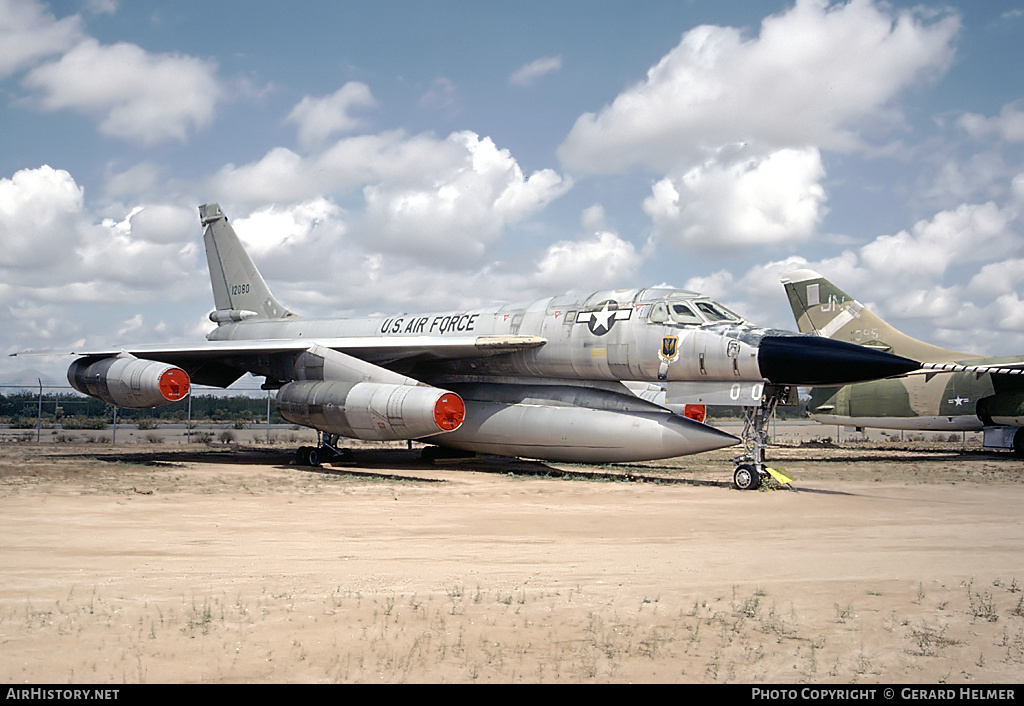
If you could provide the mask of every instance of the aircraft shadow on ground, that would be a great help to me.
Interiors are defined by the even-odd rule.
[[[785,457],[784,463],[803,462],[824,463],[822,464],[886,462],[900,463],[909,462],[932,462],[941,461],[954,462],[964,460],[1019,460],[1006,453],[974,451],[970,450],[962,451],[947,451],[923,452],[918,450],[912,455],[895,455],[889,452],[863,453],[856,455],[847,455],[835,456],[817,455],[811,452],[806,455]]]
[[[601,471],[589,466],[574,468],[555,467],[544,462],[483,454],[471,457],[423,459],[419,450],[373,449],[354,450],[350,458],[332,460],[316,467],[297,465],[294,460],[294,453],[277,450],[239,449],[228,450],[131,452],[93,455],[96,460],[113,463],[128,463],[151,466],[163,466],[178,463],[194,463],[273,466],[279,469],[338,476],[346,475],[394,480],[412,480],[444,483],[444,479],[408,476],[401,472],[450,470],[526,477],[607,482],[650,483],[668,485],[678,484],[704,486],[733,487],[730,481],[658,475],[658,467],[621,465],[601,466]],[[82,454],[64,454],[65,457],[82,457]]]

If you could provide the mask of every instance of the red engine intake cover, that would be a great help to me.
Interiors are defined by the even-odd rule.
[[[164,398],[170,401],[177,401],[182,399],[187,396],[190,388],[190,381],[188,375],[181,368],[173,367],[163,373],[159,379],[159,389]]]
[[[465,418],[465,405],[462,399],[457,394],[451,393],[447,393],[440,397],[434,407],[434,420],[438,427],[445,431],[453,431],[460,427]]]
[[[703,423],[706,417],[706,409],[705,405],[687,404],[684,407],[684,411],[683,416]]]

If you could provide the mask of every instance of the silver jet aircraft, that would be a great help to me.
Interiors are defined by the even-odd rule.
[[[448,312],[312,320],[294,315],[274,297],[216,202],[199,207],[216,309],[209,316],[217,326],[199,346],[144,346],[81,352],[67,374],[73,388],[117,406],[146,409],[185,397],[192,383],[226,387],[247,372],[265,378],[267,389],[277,389],[276,405],[284,419],[318,430],[319,446],[299,449],[297,462],[312,465],[347,452],[337,446],[341,438],[372,440],[419,440],[448,449],[569,462],[629,462],[691,454],[736,444],[738,438],[633,395],[620,381],[687,382],[726,394],[740,386],[840,384],[901,374],[919,366],[912,360],[838,341],[755,327],[714,301],[693,293],[664,288],[599,291],[588,296],[566,295],[525,303]]]

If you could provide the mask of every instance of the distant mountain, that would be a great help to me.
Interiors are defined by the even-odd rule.
[[[15,372],[0,375],[0,387],[4,388],[4,394],[19,391],[13,388],[22,388],[26,390],[38,390],[40,379],[44,388],[55,386],[68,387],[67,378],[55,378],[52,373],[44,373],[34,369],[23,369]]]

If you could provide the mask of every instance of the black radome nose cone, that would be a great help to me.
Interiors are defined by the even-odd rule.
[[[773,384],[814,386],[819,385],[838,385],[880,379],[905,374],[921,368],[918,362],[886,352],[842,341],[802,334],[767,334],[761,340],[758,347],[758,364],[762,375]]]

